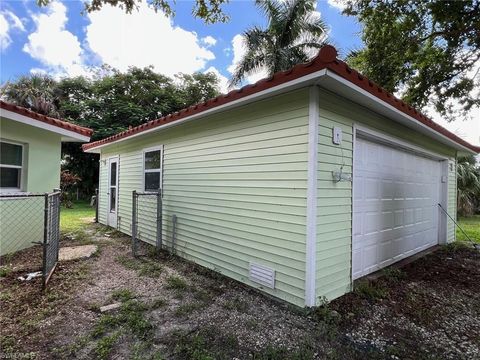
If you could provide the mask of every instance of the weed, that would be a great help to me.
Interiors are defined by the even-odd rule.
[[[5,267],[1,267],[0,270],[0,277],[4,277],[8,276],[11,272],[12,271],[11,268]]]
[[[202,289],[198,290],[195,290],[194,294],[194,298],[197,300],[204,302],[207,302],[211,300],[212,299],[212,295],[208,292]]]
[[[190,303],[188,304],[183,304],[178,307],[175,311],[175,315],[178,316],[185,316],[193,312],[198,309],[202,308],[203,306],[202,304],[196,303]]]
[[[125,302],[134,298],[135,296],[131,290],[127,289],[118,289],[113,292],[111,296],[113,300],[124,302]]]
[[[153,310],[161,308],[167,305],[167,301],[165,299],[157,298],[159,299],[155,299],[149,306],[150,309]]]
[[[163,267],[155,261],[143,261],[130,257],[122,255],[117,257],[116,260],[118,262],[128,269],[132,270],[136,270],[140,276],[146,276],[154,278],[158,278],[161,274],[163,270]]]
[[[371,282],[367,280],[361,280],[355,288],[355,293],[369,300],[373,300],[385,298],[388,294],[388,290],[377,282]]]
[[[400,269],[392,267],[388,267],[383,270],[383,275],[386,280],[389,281],[396,283],[406,278],[407,274]]]
[[[467,247],[469,247],[467,243],[463,241],[454,241],[443,246],[443,249],[447,252],[445,253],[452,254],[452,255],[456,253],[464,250],[469,248]]]
[[[171,275],[173,276],[170,276],[166,279],[167,283],[167,288],[170,289],[185,291],[187,288],[187,284],[185,280],[178,276],[177,276]]]
[[[244,301],[238,297],[233,298],[235,299],[225,301],[223,305],[224,308],[228,310],[235,310],[240,312],[244,312],[249,309],[248,308],[248,304]]]
[[[115,333],[109,336],[104,337],[97,342],[94,350],[96,355],[97,355],[97,358],[103,360],[103,359],[107,359],[112,350],[114,345],[117,341],[120,336],[120,332],[115,332]]]
[[[163,270],[163,267],[159,264],[155,262],[144,262],[141,266],[139,270],[139,275],[142,276],[147,276],[153,278],[158,278],[161,274]]]
[[[132,270],[138,270],[140,267],[140,261],[137,259],[129,256],[123,255],[121,255],[116,258],[116,261],[122,265],[126,268]]]

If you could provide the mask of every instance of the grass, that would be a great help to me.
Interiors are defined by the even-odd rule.
[[[72,232],[77,232],[82,230],[85,226],[86,222],[86,218],[94,218],[95,214],[95,209],[89,205],[88,201],[79,201],[73,203],[73,207],[69,208],[61,207],[60,216],[60,222],[61,232],[65,233]]]
[[[388,294],[388,290],[379,283],[374,281],[362,280],[355,286],[354,292],[363,297],[369,300],[375,300],[385,298]]]
[[[472,240],[477,243],[480,243],[480,215],[476,215],[469,217],[460,217],[458,220],[459,225],[460,225],[470,238]],[[466,237],[461,230],[457,226],[456,231],[456,235],[457,241],[467,241]]]

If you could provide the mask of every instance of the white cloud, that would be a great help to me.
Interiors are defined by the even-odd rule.
[[[333,7],[341,11],[342,11],[346,8],[347,4],[347,0],[328,0],[328,4],[332,7]]]
[[[37,60],[47,67],[52,74],[56,75],[66,73],[70,75],[78,75],[86,73],[82,58],[83,53],[80,42],[77,37],[66,29],[67,17],[67,9],[64,4],[57,2],[52,2],[47,8],[47,12],[31,15],[36,26],[35,31],[28,36],[28,42],[23,46],[23,51],[27,53],[33,58]]]
[[[91,22],[86,28],[86,44],[92,52],[96,54],[101,61],[121,70],[124,71],[130,66],[144,67],[152,64],[155,70],[170,77],[179,72],[190,73],[204,69],[208,61],[212,60],[216,57],[207,47],[201,46],[202,41],[195,32],[186,31],[180,27],[173,25],[172,21],[160,12],[156,12],[143,2],[137,11],[127,14],[120,8],[108,6],[104,6],[101,10],[88,15]]]
[[[203,38],[202,37],[202,42],[207,46],[214,46],[217,42],[217,40],[211,36],[207,36]]]
[[[245,54],[246,50],[244,44],[244,38],[242,34],[238,34],[233,37],[232,42],[232,47],[233,57],[231,65],[228,66],[227,70],[232,74],[233,74],[237,65],[242,59]],[[254,83],[259,80],[268,76],[268,73],[266,69],[261,69],[257,71],[252,73],[251,73],[246,76],[246,81],[249,83]]]
[[[212,66],[205,70],[205,73],[211,72],[215,74],[218,77],[219,81],[219,87],[221,92],[224,93],[228,92],[228,83],[229,79],[220,73],[215,67]]]
[[[0,50],[3,51],[12,43],[12,39],[9,33],[13,30],[25,31],[25,28],[22,22],[13,12],[7,10],[0,13]]]

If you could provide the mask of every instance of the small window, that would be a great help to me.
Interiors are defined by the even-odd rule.
[[[23,145],[2,141],[0,143],[0,188],[6,190],[21,190],[23,163]]]
[[[144,155],[144,191],[158,191],[161,187],[161,178],[162,153],[161,149],[154,149],[150,150],[145,150]]]

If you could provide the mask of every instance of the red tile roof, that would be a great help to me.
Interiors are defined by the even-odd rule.
[[[70,123],[63,120],[56,119],[45,115],[40,114],[20,106],[16,105],[0,100],[0,109],[4,109],[30,118],[47,124],[51,125],[89,137],[93,134],[93,130]]]
[[[319,53],[314,59],[307,63],[297,65],[286,71],[275,73],[271,77],[260,80],[254,84],[247,85],[241,88],[208,100],[202,103],[191,106],[180,111],[129,129],[107,138],[83,145],[83,150],[91,149],[106,144],[179,120],[234,101],[288,82],[324,69],[328,69],[371,94],[430,128],[463,146],[475,152],[480,153],[480,146],[472,145],[433,121],[415,109],[382,88],[350,67],[344,62],[337,59],[337,51],[333,46],[327,45],[320,49]]]

